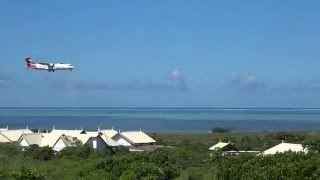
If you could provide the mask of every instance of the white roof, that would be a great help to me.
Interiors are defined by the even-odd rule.
[[[29,145],[36,144],[40,146],[42,142],[43,136],[39,133],[33,133],[31,134],[23,134],[22,137],[23,138],[27,141]]]
[[[51,147],[55,146],[56,144],[59,140],[60,139],[61,139],[65,146],[68,147],[72,146],[72,137],[70,136],[66,136],[62,135],[64,136],[60,136],[57,140]]]
[[[102,136],[101,134],[101,138],[106,142],[108,146],[115,147],[116,146],[120,146],[120,144],[115,141],[107,136],[103,134]]]
[[[53,147],[55,143],[59,140],[60,137],[64,135],[69,141],[73,139],[73,138],[77,138],[82,144],[88,143],[87,142],[91,137],[95,137],[99,136],[99,133],[97,132],[87,132],[83,130],[58,130],[54,129],[49,133],[45,133],[45,134],[42,141],[41,146],[46,146]],[[103,137],[100,138],[104,139]],[[107,141],[106,143],[108,144]]]
[[[101,132],[107,136],[107,137],[112,138],[119,133],[117,132],[119,131],[117,131],[113,129],[104,129],[106,130],[101,130]]]
[[[80,134],[84,130],[57,130],[53,129],[50,133],[47,133],[43,138],[41,145],[42,147],[45,146],[53,147],[54,145],[62,135],[68,136],[75,137]]]
[[[218,148],[220,149],[228,145],[230,143],[220,142],[222,141],[219,142],[208,149],[210,150],[214,150]]]
[[[74,137],[78,139],[78,140],[82,142],[82,144],[88,143],[87,142],[91,137],[95,137],[99,136],[98,133],[94,134],[89,133],[91,134],[78,134],[71,137]]]
[[[121,132],[120,135],[124,137],[128,140],[135,144],[142,143],[152,143],[156,142],[156,141],[143,132],[141,131],[128,131],[124,132]]]
[[[38,133],[40,134],[44,137],[46,135],[50,133]]]
[[[0,143],[11,143],[12,141],[7,137],[0,132]]]
[[[101,131],[102,134],[100,136],[99,132],[96,132],[86,131],[86,134],[90,136],[88,139],[91,137],[97,137],[98,135],[105,141],[108,146],[112,146],[112,147],[116,146],[120,146],[120,144],[119,144],[108,136],[106,135]],[[112,131],[108,131],[109,135],[111,135]]]
[[[294,152],[307,152],[307,149],[304,149],[302,145],[303,144],[299,144],[285,143],[283,142],[269,149],[265,150],[262,154],[267,155],[279,153],[282,153],[288,151],[292,150],[290,151]]]
[[[23,134],[34,133],[31,130],[27,129],[15,129],[13,130],[1,130],[0,132],[12,141],[18,141],[19,139],[22,135]]]

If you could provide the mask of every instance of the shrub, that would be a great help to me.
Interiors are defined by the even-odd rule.
[[[35,180],[40,180],[44,178],[44,174],[38,171],[37,169],[27,168],[23,166],[21,167],[20,168],[20,169],[11,173],[11,177],[13,177],[15,179],[22,180],[26,180],[30,179]]]
[[[152,163],[142,162],[134,162],[136,163],[131,163],[131,164],[128,170],[124,171],[121,176],[121,179],[128,179],[132,178],[137,179],[156,179],[154,180],[160,179],[164,179],[165,175],[162,168],[159,167]]]
[[[208,172],[204,172],[203,169],[199,168],[192,167],[188,169],[188,180],[200,180],[204,179],[204,174]]]
[[[249,176],[251,180],[252,179],[319,179],[319,167],[320,157],[318,153],[302,154],[289,152],[287,153],[283,153],[277,154],[270,156],[262,156],[246,155],[246,154],[230,157],[221,158],[217,163],[217,168],[216,173],[218,179],[248,179]]]
[[[86,145],[84,145],[80,147],[77,147],[75,153],[76,157],[80,158],[81,159],[87,159],[91,153],[92,152],[92,148],[91,150],[90,146]]]
[[[47,147],[43,147],[34,149],[34,151],[32,153],[33,158],[45,161],[50,160],[54,157],[54,152],[51,147],[45,146]]]

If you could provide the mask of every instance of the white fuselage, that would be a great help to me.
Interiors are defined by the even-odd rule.
[[[73,67],[71,64],[55,63],[47,63],[49,64],[41,63],[36,63],[34,64],[35,66],[30,68],[33,68],[31,69],[44,70],[53,70],[51,71],[58,70],[70,70],[74,69],[74,65]]]

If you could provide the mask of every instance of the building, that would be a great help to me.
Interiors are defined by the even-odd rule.
[[[222,151],[233,150],[237,150],[237,149],[234,144],[235,143],[231,143],[230,141],[226,143],[227,142],[222,142],[221,139],[218,143],[209,148],[209,150],[218,150]]]
[[[22,135],[25,134],[29,134],[33,133],[32,131],[28,129],[28,127],[25,129],[8,129],[8,127],[5,129],[1,129],[0,132],[0,143],[8,143],[17,142]]]
[[[40,146],[42,142],[43,135],[39,133],[31,133],[33,134],[29,133],[31,134],[24,134],[19,138],[18,142],[18,146],[23,150],[29,149],[31,145],[36,145]]]
[[[152,145],[155,143],[156,143],[156,141],[146,134],[140,130],[141,131],[132,131],[120,132],[118,133],[114,136],[111,138],[114,140],[119,144],[126,147],[135,146]]]
[[[76,139],[80,141],[82,145],[88,145],[90,148],[100,150],[104,150],[109,146],[106,142],[101,136],[98,132],[90,132],[87,134],[79,134],[73,137]]]
[[[70,147],[75,146],[73,137],[64,135],[60,135],[62,136],[58,136],[54,141],[51,142],[54,142],[52,146],[48,146],[51,147],[52,147],[53,150],[57,152],[61,151],[62,150],[67,147]],[[44,140],[41,145],[41,147],[45,147],[46,142]]]
[[[29,149],[31,145],[38,145],[39,147],[43,147],[47,146],[52,148],[56,152],[60,151],[65,148],[78,145],[89,145],[92,149],[96,149],[101,150],[106,149],[106,147],[114,147],[121,146],[117,142],[102,133],[98,131],[94,132],[87,132],[82,129],[78,130],[59,130],[54,128],[50,133],[32,133],[22,134],[17,141],[20,148],[23,150]],[[6,142],[10,142],[12,141],[0,132],[0,141]]]
[[[0,132],[0,143],[11,143],[13,142],[9,139],[11,138],[9,138],[5,135],[1,133],[1,130]]]
[[[274,154],[287,152],[289,151],[299,153],[307,153],[308,151],[308,149],[303,147],[303,145],[301,144],[285,143],[283,140],[281,143],[277,145],[262,152],[260,155],[274,155]]]
[[[106,143],[109,147],[119,147],[120,145],[120,144],[116,142],[116,141],[104,134],[103,134],[99,136],[101,136],[101,137]]]
[[[104,134],[106,136],[110,138],[112,138],[119,133],[117,132],[119,131],[114,130],[112,126],[112,129],[107,129],[99,131]]]
[[[33,145],[37,145],[40,147],[51,147],[54,151],[58,152],[65,148],[80,145],[87,145],[93,149],[103,150],[107,148],[113,149],[116,147],[124,146],[128,149],[135,147],[140,147],[131,150],[142,151],[151,151],[159,147],[154,144],[156,141],[140,130],[140,131],[117,132],[113,129],[108,130],[108,129],[100,131],[100,127],[97,131],[86,131],[81,128],[80,130],[67,130],[55,129],[54,126],[51,132],[42,133],[41,134],[39,130],[38,133],[34,133],[28,129],[20,129],[16,130],[2,129],[0,132],[0,142],[7,143],[17,142],[20,148],[23,150],[29,149]]]
[[[230,141],[226,143],[227,142],[222,142],[221,139],[218,143],[209,148],[209,150],[214,151],[219,151],[222,156],[231,155],[238,155],[240,153],[234,144],[235,143],[231,143]]]

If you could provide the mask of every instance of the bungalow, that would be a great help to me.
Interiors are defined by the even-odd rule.
[[[228,155],[237,155],[239,154],[238,150],[235,146],[233,142],[232,144],[230,141],[227,143],[223,142],[220,140],[221,141],[211,147],[210,146],[209,150],[218,151],[218,150],[221,151],[221,155],[223,156]]]
[[[21,149],[25,150],[29,148],[32,144],[36,144],[40,147],[44,147],[46,146],[51,147],[55,151],[60,151],[66,147],[75,146],[77,145],[77,139],[79,144],[88,144],[91,148],[100,150],[105,149],[107,145],[112,147],[119,146],[119,144],[110,138],[98,132],[87,132],[82,129],[80,130],[58,130],[53,128],[53,130],[49,133],[36,133],[24,134],[18,139],[18,143]],[[6,136],[0,134],[0,140],[10,142],[10,139],[6,138]]]
[[[89,145],[92,149],[102,150],[107,149],[105,148],[109,145],[104,140],[98,133],[99,132],[91,132],[87,134],[79,134],[73,137],[75,138],[81,142],[81,144],[85,145]]]
[[[2,142],[6,143],[9,141],[7,140],[8,138],[10,142],[17,142],[22,135],[24,134],[28,134],[33,133],[32,131],[28,129],[28,127],[25,129],[12,129],[14,130],[8,129],[4,129],[0,130],[0,131],[2,138],[0,139],[0,143]]]
[[[116,141],[119,144],[123,146],[129,147],[132,146],[151,145],[153,145],[156,141],[140,130],[141,131],[132,131],[120,132],[114,136],[113,137],[112,139]]]
[[[80,134],[84,134],[86,132],[83,130],[58,130],[53,128],[53,130],[49,133],[47,133],[43,136],[42,141],[40,145],[40,147],[46,147],[44,146],[53,147],[51,148],[55,151],[59,151],[65,148],[66,147],[74,146],[75,144],[73,136],[74,137],[75,137]]]
[[[33,133],[31,134],[24,134],[20,137],[18,141],[18,145],[22,150],[26,150],[26,149],[30,148],[31,145],[36,145],[40,146],[42,142],[43,135],[37,133]]]
[[[285,143],[283,140],[281,143],[277,145],[262,152],[260,155],[274,155],[274,154],[287,152],[289,151],[299,153],[307,153],[308,151],[308,149],[303,147],[303,145],[301,144]]]
[[[48,136],[44,136],[40,145],[40,147],[46,147],[44,146],[52,147],[53,150],[57,152],[58,152],[65,148],[66,147],[70,147],[74,145],[73,140],[74,139],[70,136],[69,136],[62,134],[63,135],[52,136],[46,135]]]
[[[237,150],[237,149],[234,144],[229,141],[228,143],[222,142],[221,139],[218,143],[209,148],[209,150],[219,150],[223,151],[230,150]]]
[[[106,135],[104,134],[100,135],[101,137],[106,143],[109,147],[117,147],[121,145],[118,143],[117,142]]]
[[[114,130],[112,126],[112,129],[107,129],[99,131],[104,134],[106,136],[110,138],[112,138],[119,133],[117,132],[119,131]]]

